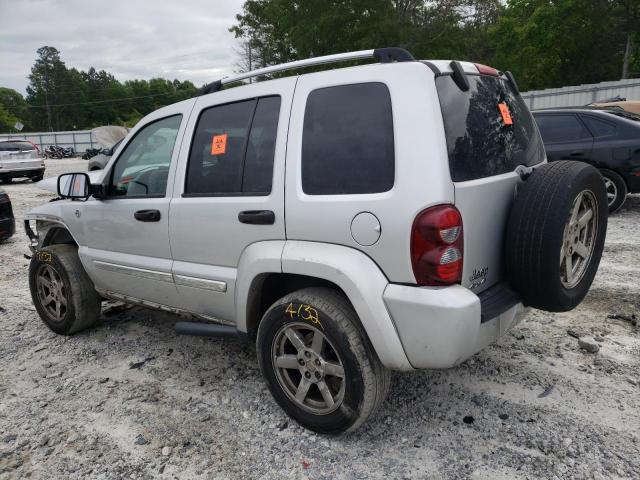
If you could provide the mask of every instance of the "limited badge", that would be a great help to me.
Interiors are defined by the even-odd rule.
[[[214,135],[212,140],[211,153],[213,155],[218,155],[225,154],[226,150],[227,138],[228,134],[224,134],[220,135]]]
[[[498,103],[498,107],[505,125],[512,125],[513,121],[508,107],[506,103]]]

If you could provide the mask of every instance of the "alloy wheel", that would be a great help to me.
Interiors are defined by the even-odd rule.
[[[563,240],[560,257],[560,276],[563,286],[568,289],[575,287],[583,278],[589,264],[595,246],[597,227],[597,205],[594,194],[589,190],[583,190],[576,198],[573,203],[569,217],[564,229]]]
[[[62,322],[66,314],[68,301],[67,294],[67,290],[61,277],[54,267],[48,264],[42,264],[39,268],[36,274],[36,284],[38,296],[41,305],[49,318],[54,322]]]
[[[289,323],[282,326],[275,335],[271,351],[272,362],[278,382],[288,397],[299,407],[311,413],[318,415],[326,415],[336,410],[341,405],[344,398],[345,386],[345,373],[342,361],[337,351],[321,330],[310,325],[302,323]]]

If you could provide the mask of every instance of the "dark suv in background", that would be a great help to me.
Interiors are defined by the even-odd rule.
[[[591,164],[599,169],[605,180],[610,213],[616,211],[624,202],[627,194],[640,192],[640,116],[618,109],[601,109],[577,107],[539,110],[532,112],[542,136],[549,161],[564,160],[577,160]]]

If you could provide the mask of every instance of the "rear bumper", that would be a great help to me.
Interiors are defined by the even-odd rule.
[[[28,177],[40,175],[44,173],[46,167],[42,166],[32,166],[28,167],[22,167],[0,168],[0,178],[13,177]]]
[[[426,288],[389,284],[383,293],[383,299],[392,318],[409,361],[414,368],[449,368],[462,362],[499,338],[522,319],[527,312],[514,294],[505,287],[495,287],[480,295],[482,299],[468,289],[459,285],[440,288]]]

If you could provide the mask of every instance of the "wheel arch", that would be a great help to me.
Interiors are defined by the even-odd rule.
[[[356,311],[362,326],[379,358],[386,367],[398,370],[412,370],[392,319],[383,301],[383,293],[388,284],[387,279],[376,264],[365,254],[349,247],[322,243],[298,241],[268,241],[250,245],[243,253],[239,263],[236,287],[236,321],[238,330],[250,335],[256,331],[264,311],[278,299],[293,291],[311,286],[322,286],[334,289],[343,293]]]

